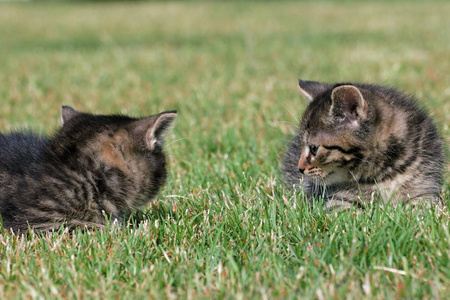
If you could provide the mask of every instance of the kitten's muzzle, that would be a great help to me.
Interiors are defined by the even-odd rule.
[[[308,169],[309,168],[308,164],[307,159],[306,159],[303,157],[301,157],[298,162],[298,169],[301,174],[304,174],[305,169]]]

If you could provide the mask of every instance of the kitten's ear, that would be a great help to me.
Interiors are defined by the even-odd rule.
[[[61,124],[63,125],[73,118],[81,113],[69,106],[62,106],[61,111]]]
[[[331,84],[312,81],[307,81],[299,79],[299,87],[300,91],[305,98],[310,102],[316,97],[321,94],[330,89],[331,89],[332,85]]]
[[[367,118],[368,106],[367,102],[364,98],[360,91],[357,87],[350,85],[343,85],[337,87],[333,89],[331,97],[332,101],[332,105],[330,109],[330,113],[336,115],[343,117],[350,121],[352,126],[359,126],[361,120],[365,120]]]
[[[146,118],[142,119],[133,123],[134,127],[133,131],[139,138],[143,138],[143,141],[148,149],[153,150],[155,149],[156,145],[162,146],[164,142],[164,137],[167,132],[170,128],[172,123],[177,116],[177,111],[168,111]]]

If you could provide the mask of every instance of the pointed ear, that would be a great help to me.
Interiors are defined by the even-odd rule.
[[[300,91],[305,98],[310,102],[316,97],[328,90],[331,89],[332,85],[331,84],[312,81],[305,81],[300,79],[299,82],[299,87]]]
[[[61,124],[63,125],[76,116],[80,114],[80,112],[76,111],[76,110],[69,106],[62,106],[61,111]]]
[[[143,139],[143,142],[148,149],[154,150],[157,145],[161,146],[164,142],[164,137],[168,130],[169,130],[172,123],[177,116],[177,111],[167,111],[153,116],[136,121],[133,125],[134,126],[133,131],[140,139]]]
[[[357,87],[350,85],[343,85],[337,87],[333,89],[331,97],[332,101],[332,105],[330,109],[330,114],[338,115],[339,116],[344,117],[351,122],[351,124],[355,126],[359,126],[361,120],[365,120],[367,118],[368,106],[367,102],[364,98],[360,91]]]

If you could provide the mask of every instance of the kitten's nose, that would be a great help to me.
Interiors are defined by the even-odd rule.
[[[305,158],[301,157],[300,158],[298,162],[298,169],[301,174],[304,174],[304,172],[307,166],[307,162]]]

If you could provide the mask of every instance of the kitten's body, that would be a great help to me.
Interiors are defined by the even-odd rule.
[[[64,107],[62,112],[63,126],[52,138],[41,137],[30,133],[14,133],[7,135],[0,135],[0,213],[4,229],[25,230],[29,227],[38,230],[47,230],[58,227],[65,222],[69,227],[82,226],[101,226],[105,224],[105,215],[120,220],[124,214],[147,203],[156,195],[166,178],[165,156],[162,151],[162,140],[164,132],[176,116],[176,112],[167,112],[147,118],[137,119],[124,116],[99,116],[77,112],[68,107]]]
[[[309,199],[324,196],[327,207],[346,207],[380,198],[385,202],[415,202],[421,200],[438,200],[443,177],[443,169],[444,159],[442,142],[432,121],[423,110],[418,107],[412,99],[393,89],[369,84],[342,84],[332,85],[323,83],[300,81],[301,92],[311,101],[303,116],[298,134],[290,144],[284,160],[283,169],[286,182],[290,186],[302,187]]]

